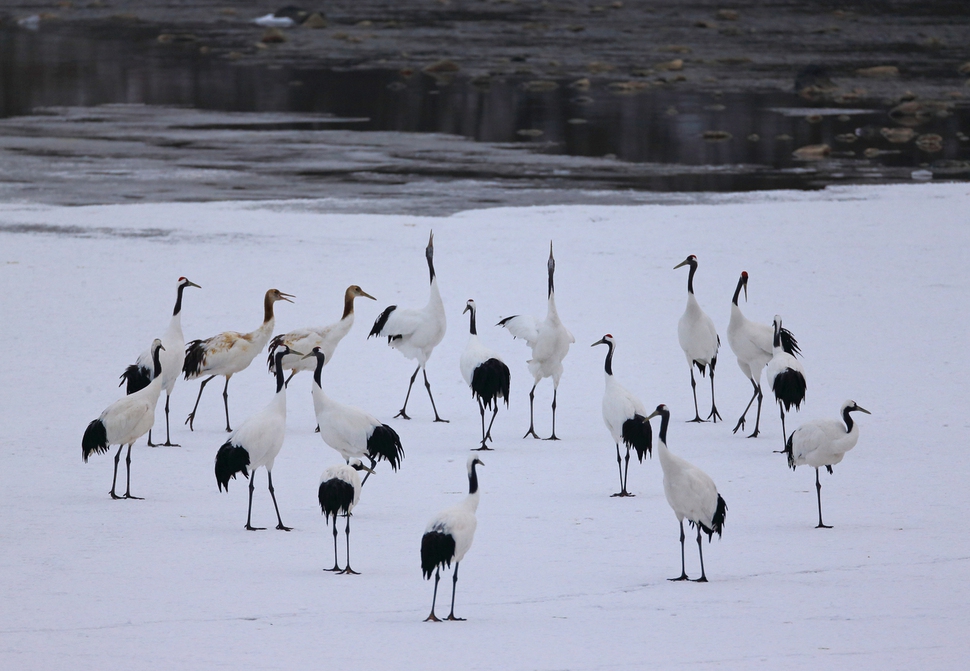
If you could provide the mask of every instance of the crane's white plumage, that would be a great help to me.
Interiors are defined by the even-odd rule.
[[[454,615],[454,603],[459,564],[472,545],[477,524],[476,513],[480,496],[476,466],[484,464],[476,456],[470,456],[467,462],[467,471],[469,483],[469,494],[462,502],[439,513],[433,517],[427,526],[421,542],[421,561],[423,574],[427,580],[435,574],[435,585],[431,613],[425,621],[439,621],[434,612],[440,569],[455,562],[453,577],[453,589],[450,615],[445,619],[452,620],[461,620]]]
[[[156,405],[161,392],[163,379],[160,355],[165,350],[160,339],[155,339],[151,347],[153,366],[152,370],[153,378],[147,386],[116,401],[103,411],[98,418],[88,424],[82,438],[82,460],[86,463],[92,453],[100,454],[108,451],[110,445],[118,444],[119,448],[114,459],[114,474],[110,494],[113,499],[124,498],[139,499],[130,494],[130,457],[132,445],[153,427]],[[126,460],[127,482],[124,497],[116,495],[115,488],[120,453],[124,445],[128,445]]]
[[[287,531],[291,529],[283,525],[276,500],[272,479],[273,466],[284,442],[286,422],[286,390],[282,368],[278,366],[280,359],[292,350],[284,346],[277,354],[276,392],[269,404],[245,421],[218,450],[215,460],[215,473],[220,492],[224,486],[228,492],[228,481],[235,478],[238,472],[249,478],[249,507],[245,529],[256,530],[251,524],[251,514],[255,472],[261,466],[266,468],[269,488],[278,519],[277,529]]]
[[[686,519],[692,526],[697,526],[697,540],[702,574],[697,582],[707,582],[702,556],[701,531],[708,533],[709,540],[715,532],[721,537],[727,509],[725,501],[720,495],[713,480],[702,470],[678,456],[671,453],[667,447],[667,432],[670,414],[667,407],[661,403],[649,417],[662,416],[657,449],[663,473],[663,483],[665,496],[680,524],[680,539],[682,551],[682,574],[671,581],[688,580],[684,562],[684,546],[685,536],[682,522]]]
[[[333,530],[335,563],[333,569],[325,569],[342,574],[359,574],[351,568],[349,560],[349,540],[351,512],[359,501],[362,484],[358,474],[359,469],[371,471],[356,458],[347,463],[328,467],[321,477],[318,489],[318,500],[326,520],[333,518]],[[347,549],[347,559],[346,568],[340,570],[337,557],[337,518],[340,514],[347,518],[345,530]]]
[[[779,406],[783,432],[783,443],[787,443],[787,435],[785,425],[785,414],[793,405],[797,411],[805,398],[807,386],[804,368],[794,355],[784,350],[782,339],[782,321],[780,316],[776,315],[773,321],[773,353],[767,367],[767,377]]]
[[[165,415],[166,421],[166,442],[161,445],[178,447],[179,445],[170,443],[169,406],[170,396],[177,380],[182,371],[185,355],[185,345],[181,322],[181,310],[183,291],[186,286],[201,287],[184,277],[179,277],[177,284],[177,298],[173,314],[168,327],[161,339],[163,347],[161,355],[162,375],[162,387],[166,393]],[[126,384],[127,393],[131,394],[147,385],[153,377],[152,351],[150,347],[139,355],[135,364],[128,366],[121,376],[122,384]],[[155,446],[148,430],[148,446]]]
[[[645,455],[651,454],[652,433],[645,409],[641,401],[616,381],[612,369],[612,360],[615,348],[615,341],[612,335],[608,334],[591,346],[606,344],[608,348],[605,363],[605,388],[602,403],[602,412],[604,421],[615,443],[621,490],[612,496],[634,496],[627,491],[627,478],[631,447],[635,447],[640,463]],[[622,463],[619,445],[622,440],[626,446],[625,467]]]
[[[473,397],[477,399],[480,410],[482,427],[482,438],[480,450],[489,450],[485,440],[491,440],[490,431],[498,411],[498,400],[503,397],[508,407],[510,387],[510,371],[500,355],[482,344],[477,334],[476,315],[477,310],[474,300],[468,299],[464,312],[470,312],[470,333],[468,342],[460,358],[459,365],[463,378],[471,389]],[[484,423],[485,409],[493,405],[493,415],[487,430]]]
[[[516,315],[502,319],[498,324],[508,329],[514,338],[523,338],[532,351],[532,358],[527,362],[529,371],[534,379],[534,385],[530,392],[530,428],[523,437],[531,435],[535,438],[539,438],[534,429],[534,391],[541,378],[551,377],[554,385],[554,392],[552,404],[552,433],[549,440],[559,440],[555,434],[555,418],[558,386],[563,372],[562,362],[575,338],[561,322],[555,302],[554,280],[555,262],[553,254],[552,242],[550,242],[550,255],[547,262],[548,286],[547,315],[543,321],[528,315]]]
[[[841,462],[846,452],[850,450],[857,444],[859,436],[859,425],[853,421],[850,413],[858,411],[867,414],[872,414],[852,400],[847,400],[842,405],[840,411],[841,421],[830,419],[822,419],[811,421],[794,430],[788,439],[785,450],[789,465],[793,470],[798,466],[807,465],[815,468],[819,519],[817,528],[832,528],[822,522],[820,494],[819,468],[824,467],[832,474],[832,466]]]
[[[732,300],[731,313],[727,334],[729,344],[737,359],[738,366],[753,385],[754,392],[748,404],[733,430],[735,432],[744,428],[746,414],[756,398],[758,402],[755,429],[748,437],[757,437],[760,432],[759,427],[763,396],[761,381],[762,371],[771,359],[773,354],[773,327],[747,319],[741,311],[738,303],[741,290],[743,289],[747,300],[748,273],[743,271],[740,277]],[[799,352],[797,342],[789,331],[781,329],[781,343],[785,351],[793,355]]]
[[[401,352],[406,358],[417,360],[418,365],[411,379],[403,407],[395,417],[410,419],[406,412],[406,407],[413,384],[419,371],[423,371],[425,384],[435,415],[435,422],[448,422],[438,415],[425,368],[427,362],[433,350],[442,340],[446,331],[446,317],[433,264],[433,231],[425,251],[430,275],[430,293],[428,303],[421,309],[401,309],[393,305],[386,308],[376,320],[368,336],[387,337],[389,346]]]
[[[388,461],[393,470],[397,470],[404,456],[404,452],[398,434],[390,427],[363,410],[334,401],[323,391],[321,383],[322,371],[325,364],[325,356],[319,348],[315,348],[312,352],[305,356],[314,358],[316,363],[312,393],[315,414],[319,425],[321,438],[347,461],[367,457],[371,462],[372,467],[380,460]]]
[[[228,384],[232,375],[246,369],[267,344],[275,324],[274,303],[281,300],[292,302],[293,295],[283,293],[276,289],[271,289],[266,292],[264,299],[264,322],[255,330],[249,333],[225,332],[204,340],[192,340],[186,347],[183,368],[185,380],[195,379],[204,375],[209,375],[201,384],[195,405],[185,422],[194,431],[194,420],[201,395],[207,383],[218,375],[224,376],[226,380],[223,395],[226,418],[226,432],[231,431],[228,408]]]
[[[686,308],[678,323],[678,341],[685,354],[691,375],[691,382],[695,408],[695,418],[690,421],[699,422],[703,421],[699,414],[696,393],[696,382],[694,376],[695,365],[703,376],[709,366],[712,394],[712,408],[707,418],[715,422],[721,418],[716,408],[714,393],[714,377],[720,341],[712,320],[700,307],[694,294],[693,285],[693,278],[697,268],[697,259],[695,255],[690,255],[673,269],[686,265],[690,266],[687,289],[688,293]]]
[[[275,373],[275,351],[284,344],[294,350],[308,352],[318,346],[325,355],[326,363],[330,362],[339,343],[350,331],[354,322],[354,300],[358,297],[374,298],[356,285],[351,285],[345,290],[343,314],[338,322],[322,327],[311,327],[299,329],[275,336],[269,343],[268,365],[271,373]],[[315,367],[315,360],[289,355],[283,359],[283,368],[292,372],[286,383],[299,371],[312,371]]]

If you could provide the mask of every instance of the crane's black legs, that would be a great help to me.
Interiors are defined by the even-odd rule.
[[[702,574],[700,578],[693,580],[696,582],[707,582],[706,576],[704,568],[702,549],[701,529],[699,524],[697,527],[697,541],[699,552]]]
[[[359,575],[359,572],[353,570],[350,565],[349,558],[349,544],[350,522],[351,513],[347,513],[346,516],[347,519],[345,532],[346,536],[346,541],[347,551],[346,568],[337,572],[341,574],[348,574]]]
[[[555,434],[555,422],[557,403],[557,390],[558,389],[554,388],[554,394],[552,404],[552,433],[550,437],[545,440],[560,440]]]
[[[130,499],[143,500],[142,497],[137,497],[130,494],[130,463],[131,461],[130,456],[132,444],[129,444],[126,454],[126,492],[123,498]]]
[[[368,455],[368,459],[370,460],[371,464],[371,471],[368,471],[361,482],[362,487],[366,482],[373,470],[376,466],[376,461],[373,457]]]
[[[418,373],[421,369],[420,363],[411,377],[407,393],[403,407],[395,417],[396,418],[402,418],[407,420],[412,419],[406,413],[406,407],[413,385]]]
[[[425,622],[430,621],[438,622],[442,621],[435,615],[435,608],[436,596],[438,585],[440,578],[440,569],[436,567],[434,589],[432,606],[430,615],[424,620]]]
[[[484,419],[485,415],[485,408],[480,398],[478,398],[478,403],[480,410],[481,419],[482,437],[481,446],[472,451],[481,451],[492,450],[486,444],[487,434],[486,432]],[[489,425],[489,431],[491,427],[491,422]],[[492,420],[494,422],[494,414]],[[497,414],[497,407],[496,412]]]
[[[184,424],[190,425],[190,431],[194,431],[194,419],[202,393],[207,383],[213,379],[216,375],[213,375],[203,380],[200,386],[199,393],[192,412],[188,416]]]
[[[228,405],[228,386],[231,375],[227,375],[223,393],[224,404],[225,408],[226,420],[226,431],[231,432],[232,430],[230,425]]]
[[[758,401],[756,421],[754,432],[747,437],[752,438],[757,437],[760,433],[760,414],[762,405],[763,395],[760,384],[756,383],[754,380],[750,380],[754,389],[753,394],[748,404],[733,430],[735,434],[739,429],[743,429],[745,425],[745,418],[748,411],[756,398]]]
[[[246,530],[262,530],[266,528],[256,528],[251,525],[251,513],[253,496],[255,485],[254,483],[255,479],[255,469],[250,474],[249,481],[249,503],[247,517],[247,522],[245,526]]]
[[[691,382],[693,397],[695,408],[695,417],[692,421],[691,419],[690,422],[703,422],[704,420],[700,418],[699,413],[696,394],[696,383],[694,375],[693,364],[691,364],[690,368],[691,378]]]
[[[539,439],[539,437],[536,433],[534,429],[534,393],[537,383],[536,383],[531,390],[529,395],[530,403],[530,425],[529,429],[523,437],[524,439],[530,435],[535,439]]]
[[[490,422],[487,430],[485,436],[487,440],[493,440],[490,434],[491,429],[498,412],[498,402],[496,398],[493,402],[494,402],[494,409],[492,418]]]
[[[833,528],[829,525],[824,525],[822,521],[820,494],[821,486],[819,478],[819,470],[820,469],[816,468],[816,486],[818,502],[818,507],[819,519],[818,524],[815,528]]]
[[[286,380],[284,384],[287,388],[290,381],[295,375],[297,371],[294,369]]]
[[[337,553],[337,544],[338,532],[336,527],[337,521],[337,517],[335,514],[333,517],[333,529],[334,551],[334,560],[335,562],[333,568],[329,569],[324,569],[325,571],[338,572],[340,571],[338,562]]]
[[[459,565],[456,561],[453,577],[453,590],[451,602],[451,611],[449,615],[446,619],[453,621],[464,621],[464,618],[459,618],[454,615],[454,606],[456,587],[458,579],[458,571]]]
[[[783,434],[783,449],[779,451],[772,451],[775,453],[782,453],[786,451],[787,447],[787,434],[785,424],[785,416],[784,407],[781,400],[779,403],[779,407],[781,420],[782,424]]]
[[[712,393],[712,409],[707,419],[715,423],[720,419],[723,421],[716,408],[715,402],[714,383],[715,368],[717,359],[716,355],[711,361],[709,365],[710,369],[710,377]]]
[[[626,458],[626,469],[624,470],[623,464],[618,443],[617,442],[616,447],[617,462],[621,487],[621,491],[610,496],[613,497],[632,497],[633,495],[627,491],[627,478],[630,455],[629,447],[627,447]]]
[[[113,499],[118,499],[123,498],[115,494],[116,481],[118,466],[120,458],[120,453],[123,449],[123,445],[119,445],[118,450],[114,458],[114,474],[111,489],[109,493]]]
[[[278,519],[278,524],[276,529],[286,531],[290,531],[292,528],[284,526],[281,519],[276,499],[275,498],[275,490],[273,485],[271,471],[267,470],[268,480],[268,488],[272,498]]]
[[[160,445],[164,446],[179,447],[181,445],[171,443],[170,436],[169,409],[170,397],[169,393],[166,396],[165,412],[166,426],[166,442]],[[151,430],[149,430],[148,445],[152,447],[159,446],[152,443],[151,438]]]
[[[449,423],[449,420],[442,419],[438,414],[436,408],[432,393],[430,384],[427,377],[426,370],[424,370],[423,374],[425,385],[429,395],[435,415],[435,422],[440,422]]]
[[[676,578],[667,579],[673,581],[678,581],[689,580],[685,570],[685,551],[684,549],[685,537],[683,525],[683,520],[680,520],[680,537],[682,561],[682,572],[680,576]]]

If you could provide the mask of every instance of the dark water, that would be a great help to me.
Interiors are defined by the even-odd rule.
[[[625,187],[652,190],[745,190],[759,188],[817,188],[826,184],[910,180],[913,170],[930,169],[935,177],[970,178],[970,109],[965,103],[926,115],[907,142],[891,143],[880,130],[900,126],[888,115],[888,104],[858,101],[844,109],[813,103],[783,92],[716,95],[678,91],[677,84],[648,84],[644,90],[623,94],[594,79],[588,90],[577,90],[566,80],[536,84],[529,78],[434,77],[420,72],[311,70],[235,64],[224,56],[204,55],[192,41],[160,45],[153,34],[83,36],[45,28],[37,33],[21,29],[0,30],[0,117],[28,115],[38,108],[53,106],[91,106],[113,103],[184,106],[207,110],[317,113],[340,118],[336,122],[300,123],[296,129],[386,130],[456,134],[484,142],[531,143],[537,152],[576,156],[612,156],[626,162],[658,165],[649,176],[640,171]],[[825,143],[833,150],[825,160],[799,160],[792,155],[798,147]],[[916,138],[938,134],[941,142],[917,145]]]

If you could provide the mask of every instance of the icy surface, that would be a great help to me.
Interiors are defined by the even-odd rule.
[[[12,669],[275,669],[330,668],[395,669],[958,668],[965,664],[970,549],[962,519],[970,508],[966,358],[970,189],[963,183],[756,194],[691,205],[533,207],[470,211],[443,218],[329,213],[321,203],[287,202],[116,205],[75,208],[9,204],[0,206],[2,388],[3,528],[0,544],[0,667]],[[80,438],[86,424],[119,396],[118,375],[169,321],[179,274],[203,286],[184,293],[183,326],[187,339],[258,327],[266,288],[295,293],[297,303],[277,305],[277,332],[337,320],[345,287],[355,282],[379,301],[357,301],[357,323],[323,373],[328,394],[372,413],[399,431],[407,455],[398,474],[381,463],[354,511],[351,553],[360,577],[329,574],[333,540],[314,500],[319,474],[340,458],[315,435],[308,373],[290,384],[288,436],[273,472],[286,533],[275,530],[264,470],[257,472],[253,522],[270,530],[246,532],[246,480],[218,492],[211,465],[224,439],[220,380],[203,396],[193,434],[183,424],[199,385],[179,381],[171,399],[174,448],[133,448],[132,492],[146,501],[112,501],[108,496],[113,452],[81,463]],[[779,313],[801,343],[808,380],[807,404],[788,424],[835,415],[849,397],[873,412],[859,418],[861,438],[832,476],[822,472],[824,517],[832,530],[817,530],[813,470],[786,466],[777,409],[766,396],[760,438],[750,440],[730,431],[751,393],[725,341],[730,299],[741,269],[751,276],[745,315],[767,323]],[[617,485],[614,447],[600,416],[604,350],[588,346],[609,331],[617,340],[614,373],[649,409],[664,401],[673,410],[668,447],[710,473],[729,507],[723,539],[703,544],[709,584],[667,582],[680,571],[677,523],[664,499],[658,460],[630,466],[631,499],[609,498]],[[465,495],[465,458],[480,432],[478,410],[457,369],[468,328],[461,311],[467,298],[477,300],[481,341],[501,353],[512,369],[512,398],[493,426],[495,452],[483,454],[477,537],[461,568],[455,611],[468,622],[425,624],[433,586],[421,578],[417,549],[427,519]],[[557,443],[522,439],[528,424],[528,349],[492,323],[514,313],[544,315],[548,240],[555,239],[557,305],[575,338],[558,395]],[[451,424],[434,424],[426,392],[416,383],[408,408],[412,421],[395,420],[414,364],[365,333],[385,305],[422,306],[428,291],[423,251],[431,228],[449,331],[427,366],[439,411]],[[694,290],[723,337],[715,384],[724,423],[693,425],[688,371],[675,332],[685,301],[686,271],[671,268],[691,252],[700,259]],[[262,356],[229,384],[234,426],[268,403],[274,389]],[[545,379],[536,390],[536,425],[541,435],[550,433],[551,382]],[[445,573],[438,592],[438,615],[447,615],[452,579]],[[688,537],[687,572],[698,576],[697,548]],[[702,415],[709,404],[709,382],[698,379]],[[160,403],[155,431],[165,431]]]

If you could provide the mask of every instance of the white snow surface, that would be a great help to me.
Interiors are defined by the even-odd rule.
[[[443,218],[322,213],[305,202],[142,204],[69,208],[10,203],[0,205],[2,477],[0,551],[0,667],[7,669],[711,669],[964,669],[969,651],[970,543],[962,526],[970,507],[968,366],[963,354],[970,302],[970,185],[936,183],[733,195],[704,204],[619,207],[576,206],[475,210]],[[272,286],[297,297],[278,309],[276,332],[334,320],[348,284],[359,284],[379,300],[358,302],[358,321],[323,374],[328,395],[371,412],[400,432],[406,455],[399,473],[380,463],[354,512],[350,547],[358,577],[327,574],[334,548],[315,497],[320,473],[341,458],[315,434],[309,374],[301,372],[290,385],[287,435],[273,473],[282,519],[294,531],[277,531],[263,468],[257,474],[252,522],[269,530],[246,532],[247,482],[239,478],[220,494],[213,473],[214,454],[225,438],[220,379],[212,382],[200,405],[193,433],[183,423],[200,384],[179,380],[172,395],[172,438],[181,448],[133,448],[131,489],[145,501],[109,499],[113,451],[82,464],[80,442],[86,424],[121,395],[117,376],[170,321],[172,284],[181,274],[202,285],[183,297],[183,328],[187,340],[260,323],[263,293]],[[694,425],[688,371],[676,337],[686,298],[686,272],[672,268],[689,253],[699,256],[695,293],[724,340],[738,272],[750,273],[748,317],[766,323],[779,313],[802,347],[808,379],[807,403],[788,417],[789,430],[817,417],[834,417],[849,397],[873,412],[856,416],[862,437],[833,475],[822,472],[824,519],[835,528],[818,530],[813,469],[786,467],[777,408],[766,394],[759,439],[730,433],[752,390],[725,346],[716,369],[717,401],[724,423]],[[603,349],[589,347],[607,331],[617,337],[614,371],[650,410],[662,401],[672,409],[668,447],[712,476],[729,507],[723,537],[703,546],[709,584],[667,582],[679,573],[678,526],[663,496],[659,461],[630,464],[630,499],[616,498],[615,446],[601,419]],[[512,372],[511,408],[502,407],[493,429],[495,451],[483,453],[477,536],[461,567],[455,609],[467,622],[426,623],[433,585],[421,578],[420,537],[429,517],[466,496],[466,454],[478,444],[481,418],[457,365],[468,336],[462,310],[468,297],[478,301],[481,339],[502,354]],[[558,394],[557,443],[521,438],[528,425],[528,348],[493,324],[516,311],[545,313],[548,240],[555,240],[557,302],[563,321],[576,336]],[[423,305],[429,288],[424,249],[430,228],[435,232],[435,265],[451,327],[426,368],[444,424],[434,424],[426,391],[417,379],[408,406],[413,421],[396,420],[414,364],[366,332],[383,305]],[[262,354],[230,383],[233,426],[265,406],[275,391]],[[536,392],[536,429],[549,435],[552,384],[543,379]],[[448,615],[451,573],[442,574],[436,611]],[[687,574],[699,576],[696,544],[687,536]],[[697,378],[701,415],[709,409],[709,382]],[[163,435],[164,410],[158,403],[155,436]]]

